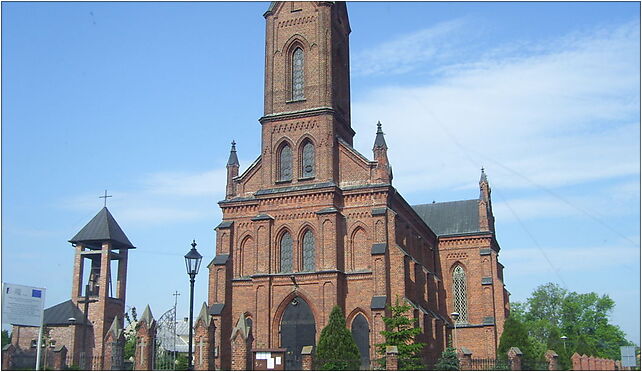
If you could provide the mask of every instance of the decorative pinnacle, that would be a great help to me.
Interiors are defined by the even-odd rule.
[[[195,249],[197,245],[197,242],[196,244],[194,239],[192,245],[191,243],[192,249]]]
[[[238,166],[239,164],[238,158],[236,152],[236,146],[235,148],[236,142],[233,140],[231,143],[231,149],[230,154],[227,165],[230,166]]]
[[[481,171],[480,183],[484,182],[488,182],[487,179],[487,177],[485,173],[484,166],[483,168],[482,166]]]
[[[382,125],[379,120],[377,123],[377,129],[376,136],[374,144],[374,148],[387,148],[387,146],[384,138],[384,134],[382,130]]]

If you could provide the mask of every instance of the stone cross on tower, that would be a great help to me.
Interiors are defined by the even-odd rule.
[[[146,359],[144,349],[145,351],[145,346],[147,346],[144,339],[142,340],[141,340],[139,344],[140,348],[140,352],[142,363],[145,363]]]

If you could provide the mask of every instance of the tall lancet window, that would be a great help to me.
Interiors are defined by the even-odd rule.
[[[279,181],[290,181],[292,178],[292,150],[289,145],[285,144],[282,148],[280,152],[279,163]]]
[[[292,55],[292,100],[301,100],[305,98],[304,95],[304,54],[303,49],[299,47],[295,49]]]
[[[314,145],[309,141],[303,146],[302,153],[302,170],[301,174],[303,178],[307,178],[314,177],[315,173],[314,170],[315,156],[315,152]]]
[[[307,230],[303,237],[303,271],[314,271],[315,267],[315,241],[313,233],[309,230]]]
[[[454,311],[460,314],[457,323],[468,323],[467,312],[467,299],[466,276],[464,269],[458,264],[454,269],[452,274],[453,282]]]
[[[286,231],[281,238],[280,247],[280,256],[281,260],[280,267],[280,272],[285,273],[292,272],[293,256],[293,243],[291,235]]]

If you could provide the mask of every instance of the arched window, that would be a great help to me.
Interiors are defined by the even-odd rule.
[[[453,280],[454,308],[455,312],[459,313],[459,317],[457,323],[468,323],[467,312],[467,298],[466,279],[466,275],[464,269],[459,264],[454,268],[452,276]]]
[[[292,57],[292,100],[300,100],[304,99],[304,56],[303,49],[299,47],[294,50]]]
[[[303,146],[302,150],[301,163],[302,168],[301,171],[302,178],[314,177],[315,173],[314,165],[315,161],[315,152],[314,145],[308,140]]]
[[[285,144],[282,148],[279,155],[279,181],[290,181],[292,178],[292,151],[289,145]]]
[[[280,268],[280,272],[285,273],[292,272],[293,256],[293,244],[291,235],[287,232],[281,237],[280,248],[280,255],[281,261]]]
[[[315,241],[313,233],[309,230],[303,235],[303,256],[302,254],[303,260],[303,271],[314,271],[315,267]]]

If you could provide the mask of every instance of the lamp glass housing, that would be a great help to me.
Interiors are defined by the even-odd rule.
[[[194,246],[184,257],[185,259],[187,274],[191,276],[197,275],[199,270],[202,258],[202,255],[198,253],[198,252]]]

